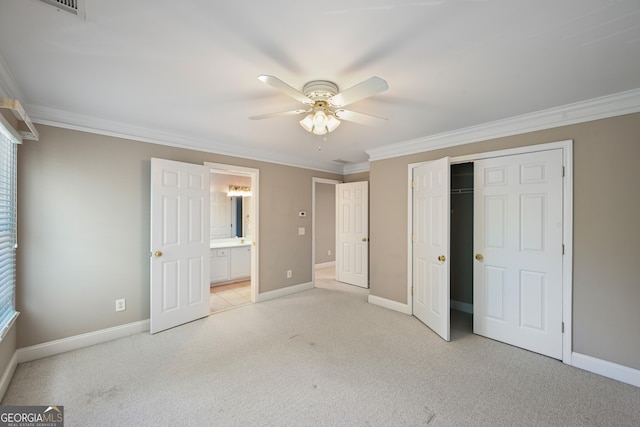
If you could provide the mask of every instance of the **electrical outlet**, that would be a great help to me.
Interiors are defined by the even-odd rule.
[[[331,256],[331,250],[328,250],[328,256]]]
[[[287,278],[292,278],[292,270],[287,270]]]
[[[126,300],[124,299],[118,299],[116,300],[115,301],[115,311],[117,312],[121,311],[125,311],[126,307]]]

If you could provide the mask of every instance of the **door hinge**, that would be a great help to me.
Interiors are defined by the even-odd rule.
[[[414,180],[412,180],[411,183],[411,188],[414,189]]]
[[[562,177],[565,177],[565,168],[563,165],[562,170]]]
[[[411,287],[411,294],[413,297],[414,293],[414,289],[415,288]]]
[[[564,322],[562,322],[561,326],[561,330],[563,334],[565,331],[565,326]]]
[[[565,246],[566,245],[562,244],[562,255],[566,254],[565,253]]]
[[[411,237],[411,241],[414,242],[414,234],[412,233]]]

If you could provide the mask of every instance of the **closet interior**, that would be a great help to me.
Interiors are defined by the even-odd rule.
[[[468,313],[473,313],[473,233],[474,219],[473,215],[474,209],[474,163],[451,164],[451,188],[450,207],[451,211],[450,226],[450,296],[452,309]]]

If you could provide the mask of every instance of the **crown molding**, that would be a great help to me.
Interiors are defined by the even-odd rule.
[[[368,162],[360,162],[362,163],[345,164],[343,168],[343,175],[353,174],[363,172],[369,172],[370,168],[370,163]]]
[[[235,145],[179,135],[147,128],[70,113],[55,109],[33,105],[25,105],[34,123],[127,139],[248,159],[345,175],[370,171],[369,162],[471,143],[611,117],[640,112],[640,88],[553,108],[474,126],[365,150],[369,157],[369,161],[355,164],[335,165],[263,150],[247,149]],[[2,56],[0,54],[0,96],[17,99],[25,106],[21,91]]]
[[[312,159],[303,159],[285,154],[253,148],[246,148],[231,144],[183,135],[145,127],[141,127],[119,122],[96,118],[36,105],[29,105],[28,109],[34,123],[114,137],[211,153],[289,166],[339,174],[343,174],[342,165],[328,165],[324,162],[317,162]]]
[[[271,152],[266,150],[246,149],[234,145],[184,136],[142,127],[75,114],[55,109],[25,103],[21,91],[1,54],[0,57],[0,97],[16,99],[25,107],[34,123],[81,131],[85,132],[150,143],[237,157],[241,158],[315,170],[332,173],[343,174],[343,165],[335,165],[322,162],[317,162],[312,159],[302,159],[285,154]]]
[[[386,159],[481,141],[537,131],[628,114],[640,112],[640,89],[634,89],[628,91],[565,105],[483,124],[425,137],[366,150],[370,161]]]

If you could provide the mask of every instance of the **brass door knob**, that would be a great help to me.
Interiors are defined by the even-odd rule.
[[[475,259],[479,261],[482,261],[484,259],[483,255],[479,253],[480,254],[476,254]]]
[[[155,251],[153,255],[156,257],[160,257],[164,254],[160,251]]]
[[[365,237],[363,237],[362,240],[362,242],[367,242],[368,239]]]
[[[446,259],[447,258],[443,255],[440,255],[438,258],[439,261],[444,262]]]

